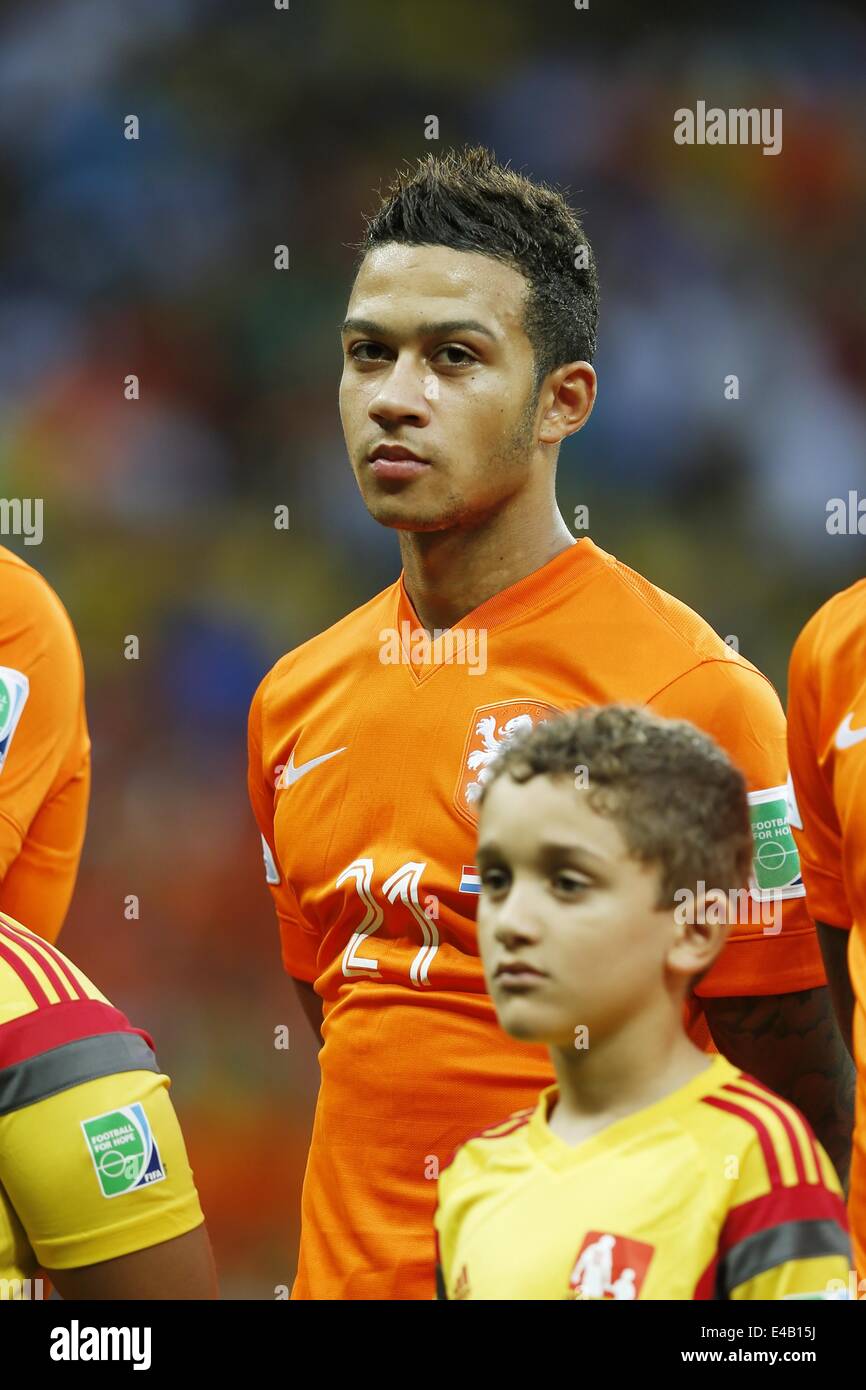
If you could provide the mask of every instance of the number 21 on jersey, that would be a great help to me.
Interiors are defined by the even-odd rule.
[[[352,935],[342,957],[342,973],[347,978],[357,977],[380,978],[378,959],[367,953],[376,944],[370,940],[384,923],[384,911],[372,893],[371,883],[374,870],[373,859],[362,857],[353,861],[341,872],[336,881],[337,888],[347,881],[353,881],[364,911],[364,918]],[[423,943],[412,961],[409,973],[410,982],[419,988],[430,984],[427,972],[440,944],[438,928],[421,906],[419,899],[420,880],[427,862],[409,861],[398,868],[382,885],[382,893],[392,905],[399,900],[420,929]]]

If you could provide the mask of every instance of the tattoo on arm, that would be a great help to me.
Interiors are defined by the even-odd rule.
[[[847,1193],[854,1106],[855,1069],[839,1030],[828,989],[824,986],[787,994],[702,1000],[715,1045],[734,1064],[780,1094],[804,1114],[832,1160]]]
[[[852,1036],[855,1001],[848,968],[847,955],[850,933],[846,930],[817,921],[815,925],[827,977],[829,991],[833,1002],[842,1035],[850,1054],[854,1056]]]

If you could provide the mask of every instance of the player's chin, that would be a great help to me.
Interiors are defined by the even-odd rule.
[[[509,1036],[518,1041],[529,1043],[548,1044],[556,1031],[555,1020],[551,1019],[549,1011],[530,999],[522,996],[495,999],[496,1008],[499,1025]]]
[[[453,528],[457,522],[455,515],[438,510],[422,509],[394,499],[364,496],[368,511],[375,521],[382,525],[395,529],[417,532],[435,532]]]

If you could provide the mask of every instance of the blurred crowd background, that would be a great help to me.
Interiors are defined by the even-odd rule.
[[[568,187],[595,247],[602,285],[598,403],[589,426],[562,449],[558,490],[566,520],[585,503],[595,541],[694,607],[773,679],[784,700],[789,647],[809,613],[864,571],[864,537],[827,535],[827,499],[866,489],[866,105],[866,25],[855,9],[807,4],[707,7],[703,20],[688,5],[504,0],[292,0],[288,10],[240,0],[53,0],[52,5],[5,5],[0,29],[0,496],[44,498],[44,543],[0,538],[48,576],[74,618],[86,665],[94,776],[91,816],[79,884],[61,944],[130,1017],[153,1033],[181,1115],[228,1297],[267,1298],[294,1277],[301,1181],[318,1077],[313,1039],[280,966],[277,937],[245,789],[245,718],[254,686],[276,658],[389,584],[400,570],[396,539],[366,517],[346,461],[337,408],[341,320],[350,286],[352,244],[398,164],[455,143],[484,142],[519,169]],[[674,144],[674,110],[717,105],[783,108],[783,151]],[[142,399],[124,400],[123,377],[138,373]],[[274,270],[276,244],[290,246],[291,270]],[[126,635],[140,637],[140,660],[123,659]],[[290,530],[274,531],[277,504],[290,507]],[[140,920],[124,919],[124,898],[139,895]],[[428,115],[440,118],[439,143],[423,138]],[[139,117],[139,140],[122,138],[127,115]],[[740,400],[725,399],[724,378],[739,376]],[[277,1025],[289,1025],[291,1047],[274,1049]]]

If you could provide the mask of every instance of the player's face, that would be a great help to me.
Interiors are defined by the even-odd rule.
[[[616,823],[590,809],[587,790],[575,788],[570,777],[538,775],[520,785],[505,774],[492,783],[481,809],[477,862],[482,884],[478,913],[478,938],[488,987],[503,1028],[514,1037],[553,1046],[576,1046],[577,1028],[588,1028],[588,1047],[620,1031],[624,1023],[646,1008],[657,1008],[665,997],[667,958],[677,931],[672,908],[656,909],[660,870],[632,859]],[[540,973],[517,973],[512,967],[522,964]]]
[[[351,294],[343,334],[344,366],[340,390],[340,412],[350,460],[367,509],[380,524],[426,532],[479,524],[529,484],[531,468],[544,466],[533,454],[536,401],[533,352],[522,325],[528,282],[515,270],[485,256],[442,247],[389,244],[371,251],[362,263]],[[370,459],[380,445],[389,458]],[[401,448],[416,455],[416,461],[398,456]]]

